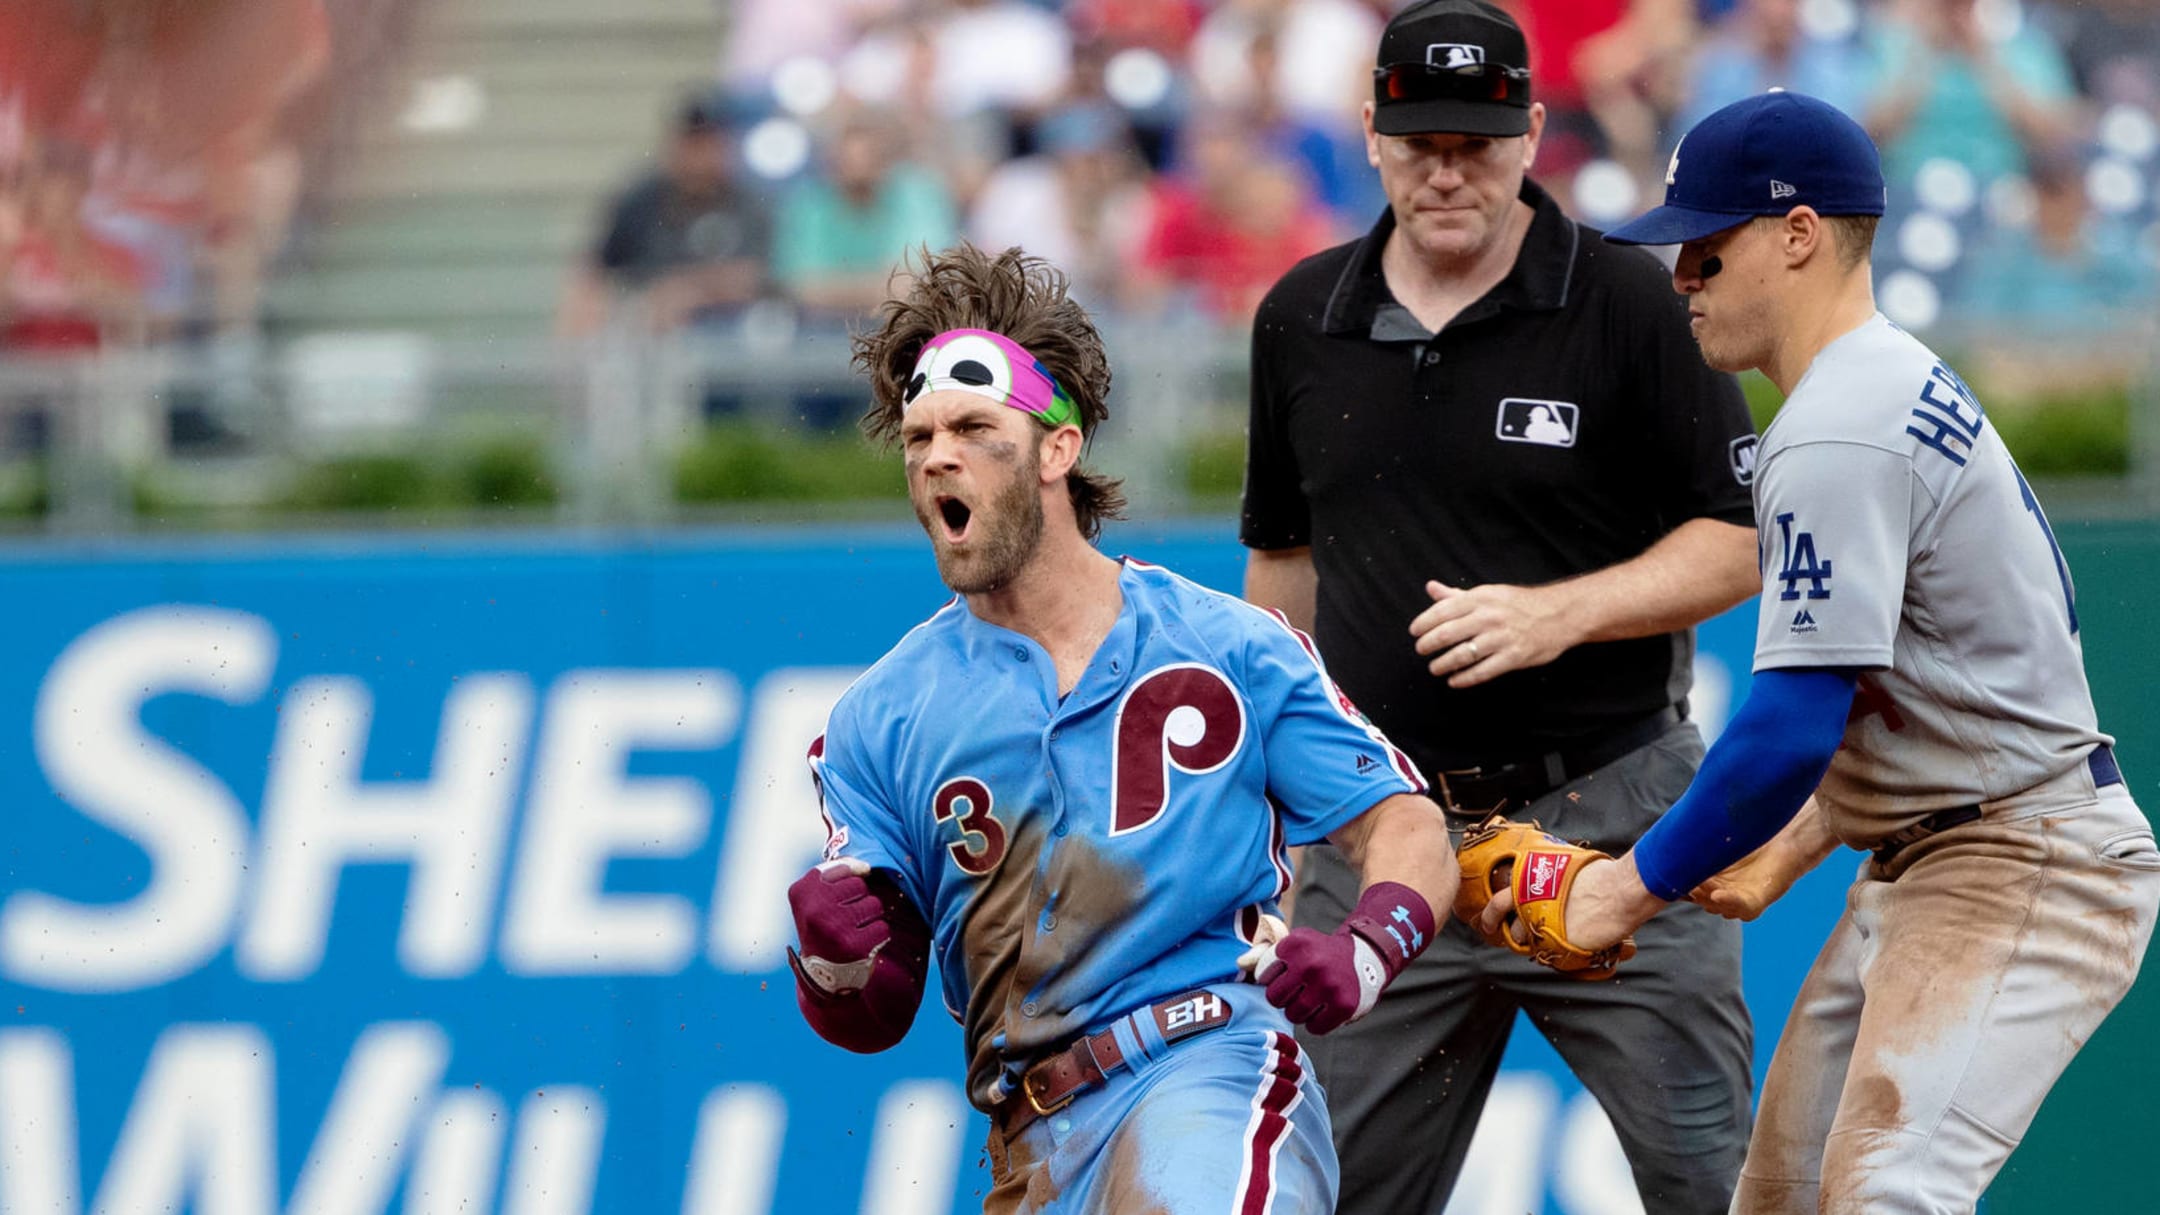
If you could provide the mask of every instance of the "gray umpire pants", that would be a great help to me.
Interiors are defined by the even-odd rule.
[[[1445,928],[1364,1019],[1323,1036],[1298,1032],[1326,1091],[1341,1168],[1340,1215],[1440,1215],[1459,1174],[1519,1010],[1526,1013],[1610,1116],[1649,1215],[1723,1214],[1730,1202],[1749,1139],[1752,1025],[1741,991],[1741,927],[1684,903],[1668,907],[1635,934],[1640,952],[1610,981],[1572,980],[1484,942],[1442,908]],[[1619,855],[1685,790],[1705,749],[1696,727],[1683,721],[1652,743],[1509,814],[1513,819],[1535,818],[1554,833]],[[1355,903],[1359,880],[1334,848],[1318,845],[1305,851],[1294,909],[1295,923],[1333,932]],[[1449,814],[1458,841],[1464,817]]]

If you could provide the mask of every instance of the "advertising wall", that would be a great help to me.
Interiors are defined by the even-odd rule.
[[[76,557],[32,550],[0,560],[0,1047],[0,1212],[6,1215],[364,1213],[931,1215],[979,1206],[984,1122],[962,1100],[957,1030],[932,1002],[905,1044],[867,1059],[822,1044],[799,1021],[782,952],[790,932],[783,890],[823,843],[802,753],[847,681],[946,598],[919,537],[906,532],[803,531],[661,540],[278,541],[254,547]],[[1516,1036],[1454,1210],[1462,1215],[1615,1215],[1640,1209],[1603,1116],[1527,1029]],[[1749,931],[1748,987],[1765,1059],[1799,979],[1835,912],[1850,865],[1842,857]],[[1117,532],[1113,547],[1234,589],[1242,554],[1223,531]],[[1751,608],[1703,628],[1697,717],[1713,729],[1746,683]]]

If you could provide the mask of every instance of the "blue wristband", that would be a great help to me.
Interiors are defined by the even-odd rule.
[[[1856,673],[1845,668],[1772,669],[1757,674],[1748,697],[1731,719],[1683,796],[1634,846],[1634,855],[1641,878],[1651,894],[1668,901],[1684,897],[1699,883],[1760,847],[1788,823],[1820,782],[1844,734],[1856,685]]]

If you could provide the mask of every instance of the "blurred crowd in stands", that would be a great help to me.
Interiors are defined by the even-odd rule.
[[[283,242],[302,178],[293,118],[327,66],[331,24],[324,0],[7,0],[0,4],[0,357],[66,355],[113,345],[188,338],[253,324],[267,263]]]
[[[1366,231],[1384,206],[1359,122],[1379,33],[1395,0],[732,0],[716,85],[687,99],[654,171],[611,201],[562,305],[561,330],[574,336],[627,316],[656,329],[729,322],[765,300],[813,321],[843,322],[876,305],[905,250],[965,237],[985,246],[1021,245],[1064,266],[1092,306],[1114,317],[1241,326],[1277,275],[1304,256]],[[2160,11],[2139,0],[1505,0],[1531,37],[1534,94],[1552,113],[1534,174],[1584,221],[1609,226],[1658,198],[1671,141],[1712,108],[1776,85],[1824,97],[1860,117],[1883,146],[1893,207],[1878,248],[1878,286],[1886,311],[1919,328],[1945,320],[2086,338],[2153,313],[2160,234],[2151,195],[2160,175]]]
[[[986,246],[1020,245],[1063,266],[1099,312],[1144,323],[1243,326],[1260,294],[1297,259],[1367,230],[1384,205],[1359,122],[1381,26],[1402,0],[718,0],[726,28],[713,80],[688,92],[649,171],[605,201],[557,311],[559,332],[725,330],[761,313],[834,330],[876,305],[906,250],[967,238]],[[1817,94],[1859,115],[1883,144],[1893,197],[1878,249],[1878,287],[1887,312],[1920,328],[1945,320],[2083,340],[2154,312],[2160,250],[2160,8],[2151,0],[1505,0],[1531,36],[1535,94],[1552,112],[1535,173],[1582,220],[1608,226],[1656,200],[1672,140],[1711,108],[1772,85]],[[302,182],[300,130],[321,119],[331,48],[410,0],[7,0],[0,4],[0,356],[95,349],[114,340],[184,339],[254,326],[267,267],[284,244]]]

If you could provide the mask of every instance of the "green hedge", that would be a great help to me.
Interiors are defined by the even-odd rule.
[[[853,432],[809,433],[764,429],[740,422],[715,425],[679,454],[674,471],[674,493],[679,502],[705,504],[762,501],[836,501],[905,498],[905,477],[899,453],[871,446]]]
[[[47,464],[43,459],[10,462],[0,466],[0,519],[23,520],[41,518],[50,510]]]
[[[2120,387],[2019,399],[1992,397],[1983,383],[1974,384],[1990,419],[2027,475],[2040,477],[2120,475],[2129,472],[2134,401],[2131,388]],[[1237,496],[1241,488],[1245,447],[1243,434],[1217,430],[1188,439],[1180,455],[1180,480],[1193,499],[1216,500]],[[1784,400],[1774,385],[1757,372],[1741,376],[1741,383],[1758,431],[1767,428]]]
[[[188,479],[153,466],[133,481],[134,508],[143,520],[190,526],[264,526],[290,514],[400,511],[408,522],[453,521],[480,513],[554,508],[566,498],[554,455],[539,437],[500,430],[432,437],[408,448],[327,458],[302,465],[259,490],[209,494],[187,488]],[[794,502],[810,509],[905,500],[905,476],[898,453],[869,445],[852,431],[806,433],[732,421],[707,428],[677,453],[667,473],[672,500],[690,507]],[[1999,399],[1976,383],[1989,417],[2027,474],[2040,478],[2121,476],[2131,466],[2133,390],[2121,387],[2023,399]],[[1240,492],[1246,450],[1242,432],[1225,427],[1190,436],[1176,454],[1176,477],[1193,509],[1214,510]],[[0,463],[0,520],[33,521],[50,511],[45,470],[40,460]],[[1752,372],[1740,381],[1759,430],[1769,425],[1783,400],[1767,380]]]
[[[547,451],[538,440],[520,436],[491,436],[448,442],[434,453],[390,452],[344,455],[306,464],[295,472],[270,506],[298,512],[342,512],[375,510],[462,511],[552,506],[561,500],[561,489]]]
[[[1183,480],[1188,493],[1197,498],[1218,498],[1238,495],[1241,491],[1246,451],[1245,436],[1241,432],[1207,434],[1195,439],[1187,446],[1183,461]]]

